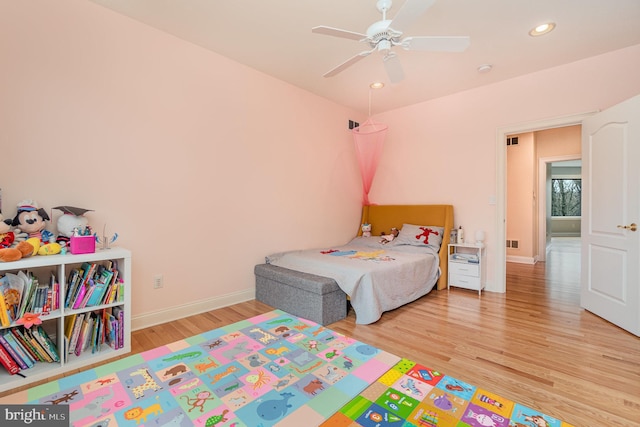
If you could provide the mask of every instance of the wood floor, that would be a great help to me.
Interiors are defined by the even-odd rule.
[[[555,241],[546,262],[530,265],[507,263],[507,294],[484,293],[479,297],[476,292],[459,289],[435,291],[415,302],[383,315],[381,320],[371,325],[356,325],[353,311],[344,319],[329,326],[335,330],[400,356],[408,358],[442,372],[578,426],[640,426],[640,339],[579,308],[579,249],[569,240]],[[250,301],[134,332],[132,339],[133,352],[140,352],[262,313],[272,308],[256,301]]]

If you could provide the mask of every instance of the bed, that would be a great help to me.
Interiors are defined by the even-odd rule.
[[[433,288],[444,289],[447,285],[447,247],[453,222],[453,207],[449,205],[375,205],[363,207],[361,222],[371,224],[372,237],[363,237],[361,229],[355,238],[345,245],[307,250],[281,252],[267,256],[265,265],[256,266],[256,299],[299,316],[316,321],[305,313],[304,304],[308,304],[309,309],[319,306],[322,313],[334,311],[346,315],[346,298],[356,312],[356,324],[369,324],[378,321],[383,312],[391,310],[413,301],[429,293]],[[399,229],[400,233],[393,241],[383,244],[379,235],[383,232],[388,232],[393,228]],[[326,292],[334,294],[337,288],[339,296],[326,300]],[[335,320],[335,316],[330,319],[319,319],[322,324]]]

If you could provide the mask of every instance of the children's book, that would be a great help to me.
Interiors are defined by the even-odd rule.
[[[0,290],[3,294],[9,317],[12,322],[20,318],[20,305],[24,290],[24,284],[21,278],[19,278],[16,274],[10,273],[6,273],[0,280]]]
[[[0,346],[4,348],[5,350],[10,356],[18,365],[22,370],[29,368],[26,363],[9,343],[6,339],[3,334],[0,334]]]
[[[30,342],[28,338],[22,332],[21,328],[15,327],[10,330],[16,340],[21,343],[35,361],[45,361],[38,353],[37,351]]]
[[[77,318],[75,319],[73,331],[71,337],[69,344],[68,352],[69,354],[74,353],[80,333],[82,326],[84,322],[85,313],[80,313],[82,314],[78,314]]]
[[[118,349],[123,347],[124,343],[124,312],[121,307],[113,307],[113,314],[117,321],[117,334],[116,336],[117,344],[116,348]]]
[[[80,356],[81,353],[86,349],[88,345],[88,341],[90,341],[91,330],[93,326],[94,319],[93,318],[92,313],[88,313],[84,320],[74,352],[76,356]]]
[[[83,271],[78,268],[71,270],[67,283],[67,288],[65,298],[65,307],[68,308],[72,306],[74,299],[78,289],[79,284],[83,275]]]
[[[73,303],[73,309],[77,309],[82,307],[82,304],[84,300],[87,293],[91,287],[90,281],[82,284],[79,287],[78,293]]]
[[[37,279],[34,285],[34,276],[30,273],[28,274],[23,271],[17,273],[18,278],[23,282],[24,288],[20,306],[19,315],[19,319],[25,314],[23,313],[29,312],[29,304],[37,286]]]
[[[14,336],[10,331],[6,331],[3,336],[4,338],[17,354],[21,360],[25,363],[26,367],[27,368],[23,367],[23,369],[27,369],[33,367],[36,360],[32,358],[32,356]]]
[[[59,356],[56,345],[55,345],[41,325],[36,326],[38,327],[34,327],[33,334],[44,349],[49,355],[53,361],[58,362],[60,361]]]
[[[24,279],[28,284],[29,289],[28,294],[25,299],[25,303],[23,307],[22,314],[29,312],[34,312],[37,303],[39,283],[37,278],[30,273],[29,275],[25,275],[26,279]]]
[[[49,354],[42,346],[36,338],[33,333],[30,329],[24,329],[23,333],[28,340],[35,349],[37,353],[43,361],[49,362],[53,362],[53,360]]]
[[[0,346],[0,364],[12,375],[16,374],[21,371],[18,365],[4,348],[3,346]]]
[[[3,292],[0,291],[0,324],[2,327],[6,327],[10,326],[11,322],[10,318],[9,317],[8,309],[5,302]]]

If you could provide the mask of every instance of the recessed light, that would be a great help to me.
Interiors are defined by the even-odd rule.
[[[373,89],[380,89],[384,87],[384,83],[382,82],[374,82],[370,84],[370,88]]]
[[[543,35],[548,33],[554,30],[556,24],[552,22],[548,22],[550,23],[545,23],[537,26],[529,31],[529,35],[535,37]]]
[[[490,64],[483,64],[478,67],[477,70],[480,73],[487,73],[491,71],[492,69],[492,65]]]

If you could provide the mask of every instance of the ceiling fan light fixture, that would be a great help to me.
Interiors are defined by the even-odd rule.
[[[542,35],[547,34],[554,30],[556,26],[556,24],[552,22],[548,22],[548,23],[541,24],[535,27],[529,31],[529,35],[533,37],[542,36]]]
[[[390,52],[391,48],[391,42],[388,40],[380,40],[377,45],[378,51],[379,51],[386,55]]]

